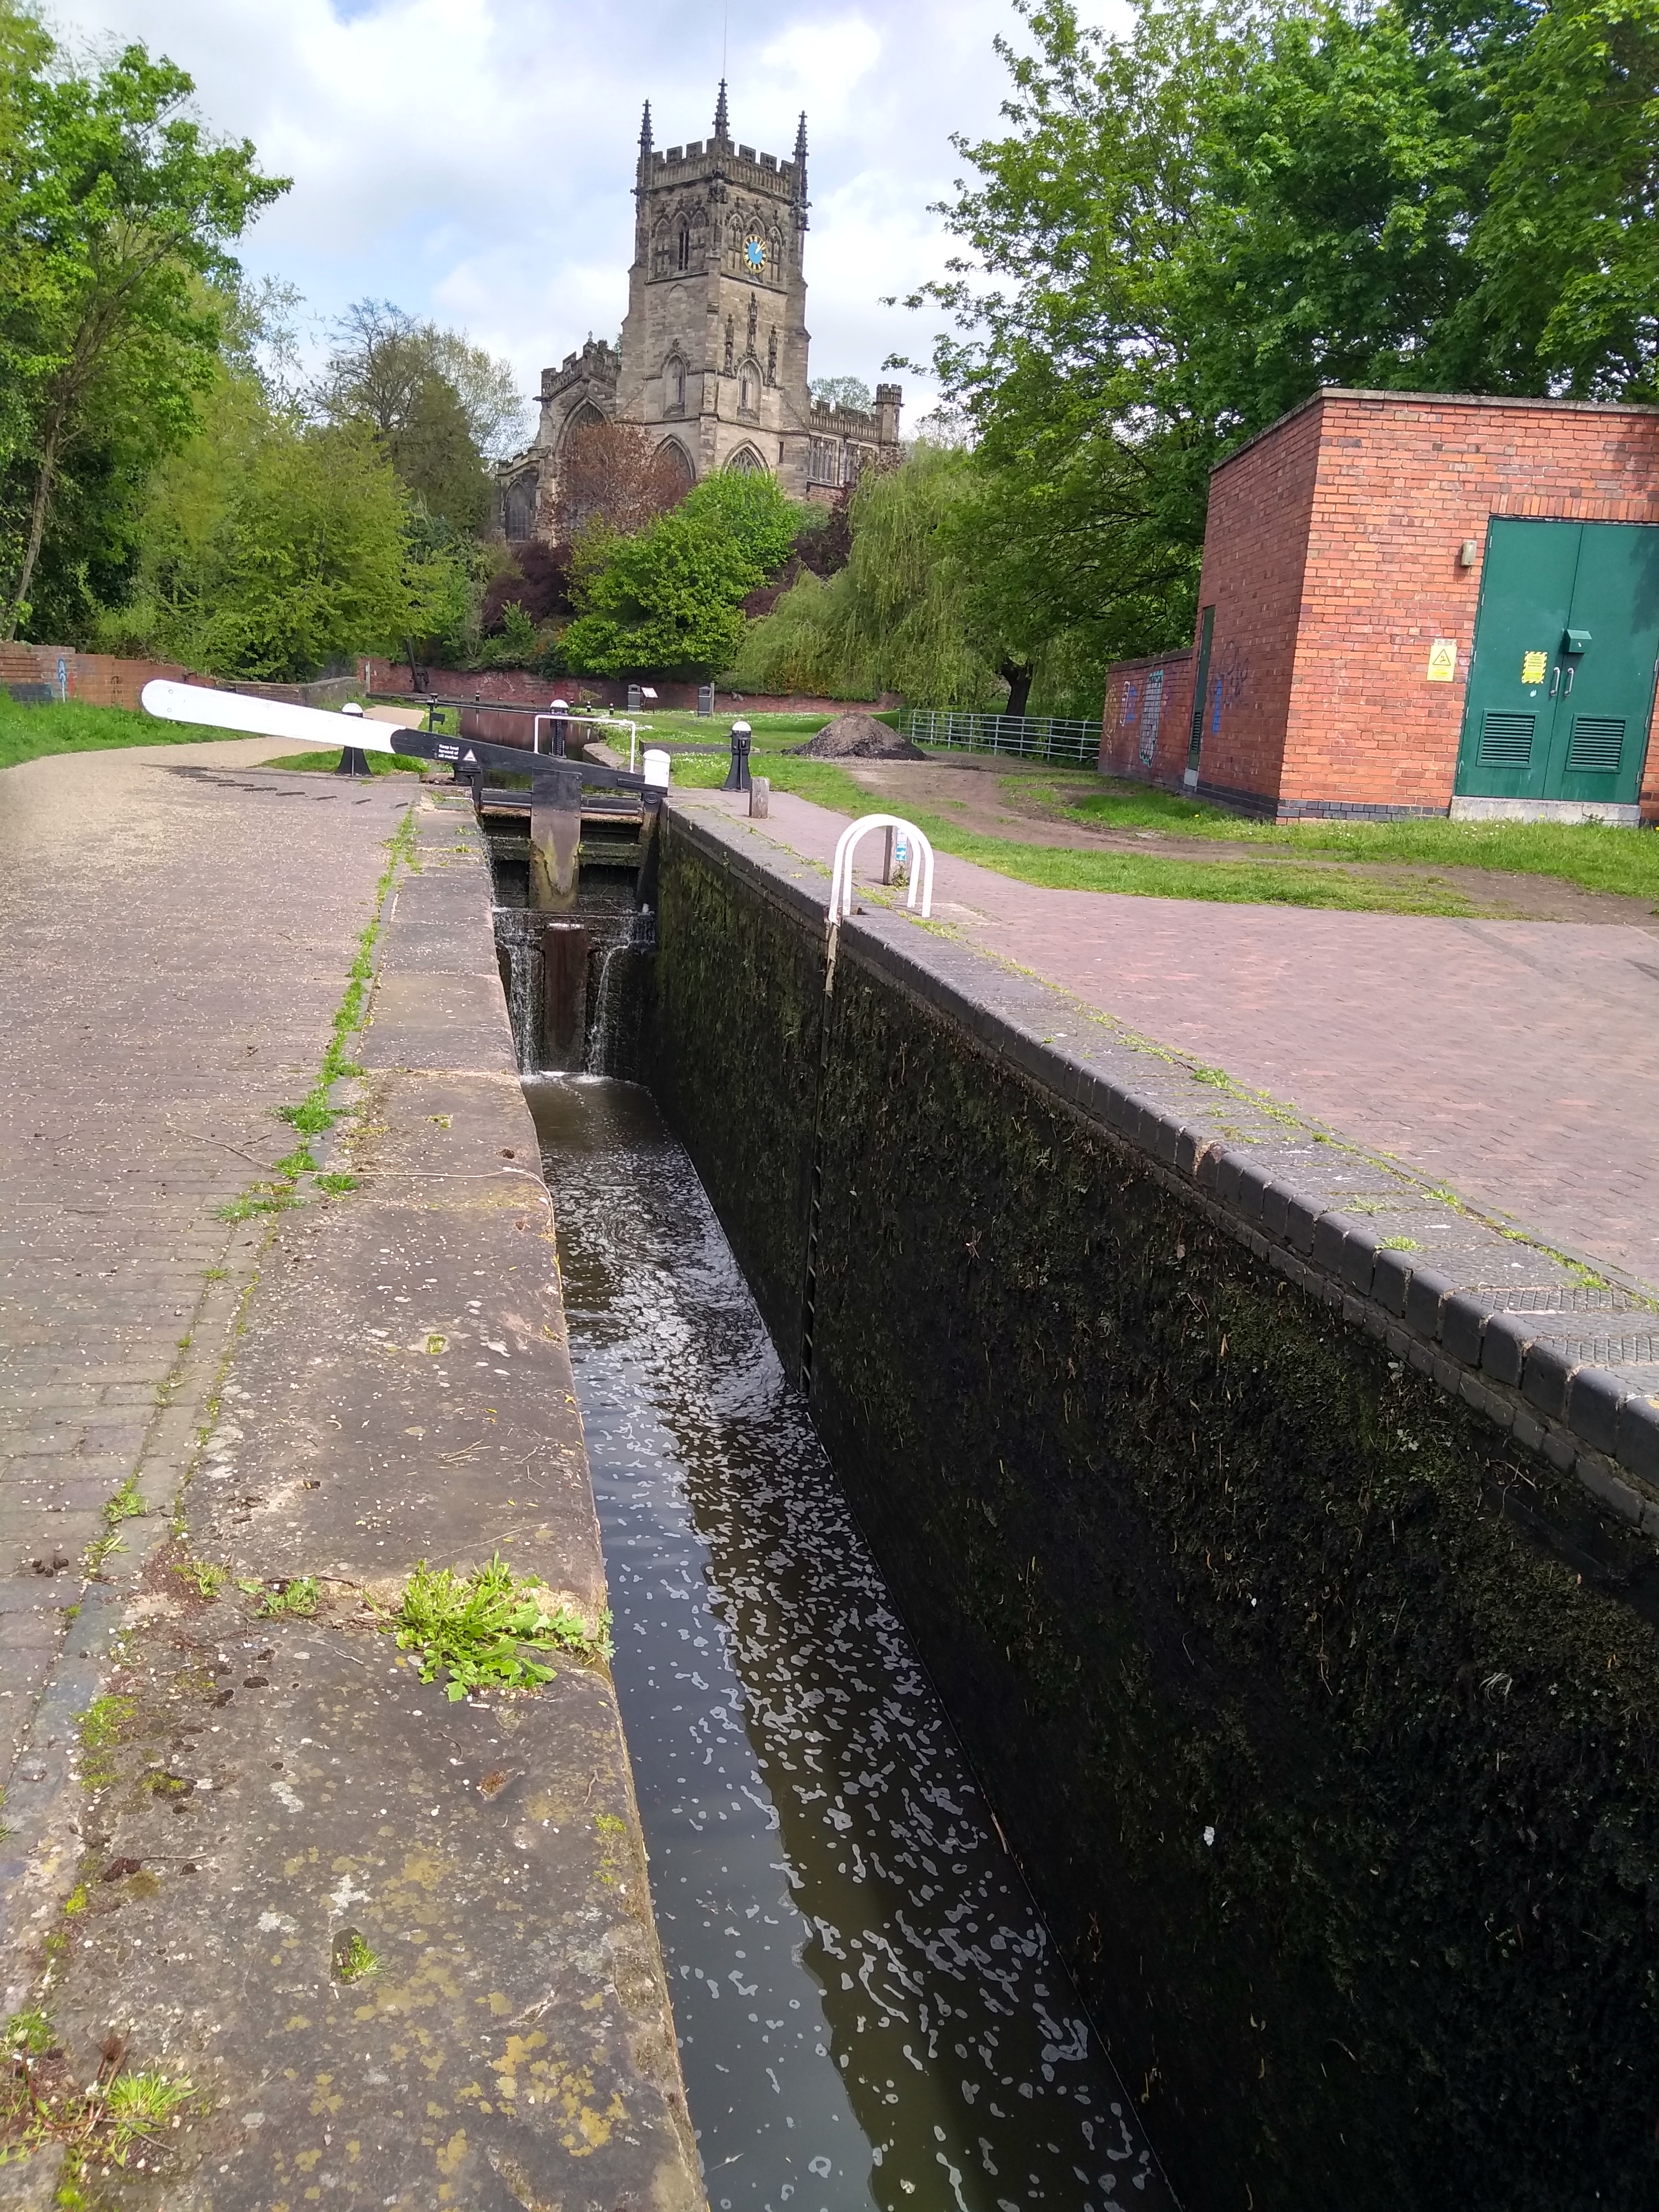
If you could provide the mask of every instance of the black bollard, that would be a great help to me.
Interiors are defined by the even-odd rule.
[[[342,747],[341,757],[335,772],[337,775],[368,777],[370,772],[364,749],[347,744]],[[362,719],[363,710],[361,706],[352,702],[342,709],[343,714]]]
[[[739,720],[732,724],[731,731],[731,765],[722,789],[730,792],[748,792],[750,788],[750,756],[752,740],[750,727],[746,722]]]
[[[563,699],[556,698],[550,702],[550,713],[552,718],[547,724],[550,743],[549,749],[552,756],[561,758],[567,757],[569,725],[568,718],[568,704]]]

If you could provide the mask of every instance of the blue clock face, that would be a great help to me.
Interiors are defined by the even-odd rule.
[[[767,248],[765,243],[757,237],[750,237],[746,242],[744,250],[747,266],[751,272],[758,275],[763,271],[767,262]]]

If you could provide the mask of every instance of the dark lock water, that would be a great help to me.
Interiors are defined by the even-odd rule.
[[[714,2212],[1020,2212],[1033,2205],[1087,2212],[1171,2203],[1139,2127],[997,1831],[691,1169],[643,1091],[608,1081],[553,1078],[526,1084],[555,1203],[570,1334],[616,1613],[616,1673],[640,1798],[690,2100]]]

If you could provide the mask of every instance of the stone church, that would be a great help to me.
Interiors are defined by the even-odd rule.
[[[656,150],[647,102],[635,173],[636,228],[628,310],[617,348],[593,339],[541,378],[538,428],[530,446],[498,471],[498,517],[508,539],[552,538],[560,455],[573,431],[594,420],[625,421],[646,427],[690,484],[717,469],[771,471],[791,497],[830,502],[872,460],[897,456],[902,390],[897,385],[878,384],[872,412],[822,405],[809,394],[804,252],[808,210],[805,114],[789,161],[733,142],[730,136],[726,83],[721,81],[711,138]]]

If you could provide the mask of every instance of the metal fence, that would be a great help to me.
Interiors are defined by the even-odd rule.
[[[904,732],[918,744],[1092,767],[1098,762],[1102,728],[1097,721],[1038,717],[1019,717],[980,713],[912,709],[904,716]]]

